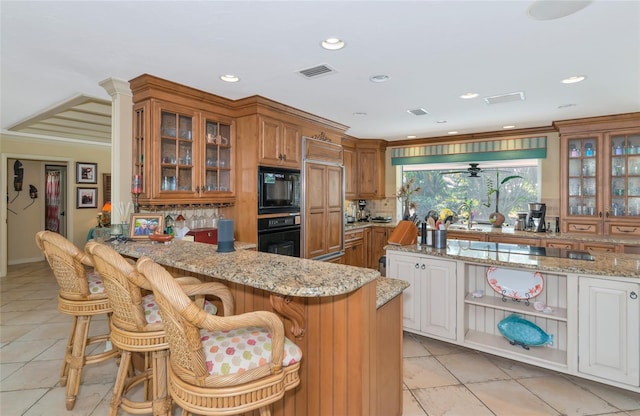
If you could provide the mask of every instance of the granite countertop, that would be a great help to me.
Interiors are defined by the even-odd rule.
[[[377,302],[380,306],[400,293],[407,287],[395,279],[380,279],[380,273],[375,270],[255,251],[241,249],[252,247],[244,243],[236,242],[236,251],[229,253],[218,253],[216,245],[175,240],[167,244],[159,244],[144,240],[137,240],[119,244],[109,243],[120,254],[134,258],[138,258],[144,255],[163,265],[217,278],[287,296],[312,297],[334,296],[349,293],[378,278]]]
[[[469,249],[471,241],[449,239],[447,243],[447,249],[439,249],[429,246],[423,246],[419,244],[406,246],[387,245],[386,250],[430,255],[477,263],[489,264],[495,266],[504,265],[502,266],[532,269],[543,271],[566,273],[578,273],[582,274],[618,277],[640,278],[640,255],[632,254],[596,252],[589,253],[594,257],[595,261],[548,257],[520,254],[475,250]]]

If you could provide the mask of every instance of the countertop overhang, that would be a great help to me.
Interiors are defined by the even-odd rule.
[[[435,256],[476,263],[533,269],[552,272],[635,278],[640,278],[640,255],[619,253],[592,252],[594,261],[565,258],[547,257],[532,255],[508,253],[489,250],[484,251],[475,249],[471,249],[472,241],[462,240],[448,240],[446,249],[437,249],[433,247],[417,244],[405,246],[387,245],[386,250],[391,251],[408,252]]]
[[[236,242],[236,251],[228,253],[218,253],[216,245],[175,240],[167,244],[159,244],[144,240],[137,240],[119,244],[109,243],[111,247],[122,255],[134,258],[148,256],[159,264],[248,286],[286,296],[311,297],[322,297],[346,294],[354,291],[368,283],[377,280],[377,301],[378,307],[390,300],[408,286],[405,282],[395,279],[381,278],[379,272],[375,270],[287,256],[242,249],[251,247],[251,245]]]

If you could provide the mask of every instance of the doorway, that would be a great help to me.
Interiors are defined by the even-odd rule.
[[[67,191],[66,176],[67,178],[67,168],[63,165],[54,165],[46,164],[45,167],[45,229],[56,232],[65,237],[67,236],[66,217],[66,200],[65,196]]]

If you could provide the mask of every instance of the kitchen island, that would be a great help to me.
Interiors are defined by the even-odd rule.
[[[449,240],[445,249],[417,245],[403,246],[387,246],[387,276],[406,280],[411,286],[404,292],[403,328],[408,331],[538,366],[640,392],[640,255],[551,249],[495,243],[459,240]],[[498,331],[498,322],[515,313],[554,337],[552,345],[528,346],[513,345]]]
[[[110,245],[122,255],[136,259],[145,255],[166,267],[174,275],[193,275],[205,281],[218,281],[227,285],[234,296],[236,313],[264,310],[276,312],[283,318],[286,335],[303,350],[300,374],[301,386],[285,394],[284,399],[274,405],[273,415],[401,415],[402,408],[402,296],[398,296],[408,285],[405,281],[380,277],[379,271],[240,249],[247,246],[236,242],[237,251],[219,254],[215,245],[173,240],[170,244],[157,244],[142,240]]]

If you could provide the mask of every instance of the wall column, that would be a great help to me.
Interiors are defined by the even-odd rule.
[[[132,106],[132,93],[128,81],[112,77],[104,80],[99,83],[109,94],[112,98],[112,128],[111,133],[112,149],[111,153],[112,209],[111,219],[113,223],[120,223],[127,222],[129,218],[119,218],[120,214],[118,208],[121,203],[126,207],[131,200],[132,152],[132,125],[133,121]]]

